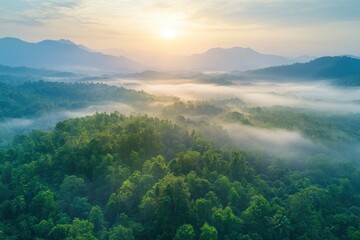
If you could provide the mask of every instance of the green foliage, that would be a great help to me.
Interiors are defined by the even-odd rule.
[[[0,82],[0,120],[3,120],[5,118],[13,118],[25,116],[29,116],[33,115],[38,112],[45,111],[49,111],[53,109],[54,105],[53,101],[47,101],[43,100],[40,96],[34,95],[23,90],[17,87],[8,85]]]
[[[191,102],[193,101],[184,102],[178,101],[173,104],[168,106],[163,109],[163,114],[166,116],[176,116],[180,114],[190,115],[197,116],[195,115],[200,115],[215,116],[221,114],[224,110],[221,108],[207,102]]]
[[[283,159],[268,159],[243,151],[239,152],[215,146],[194,132],[190,134],[184,129],[170,122],[146,116],[125,116],[115,113],[95,115],[78,119],[72,119],[58,123],[54,130],[49,132],[34,131],[28,135],[17,136],[7,148],[0,148],[0,239],[195,239],[270,239],[340,239],[358,239],[360,222],[359,196],[360,192],[360,170],[357,162],[320,155],[294,162]]]
[[[36,82],[26,82],[16,86],[9,85],[1,82],[1,75],[0,78],[0,146],[8,144],[15,135],[27,133],[35,128],[44,129],[48,129],[53,127],[57,121],[67,118],[68,111],[75,111],[93,105],[102,105],[112,102],[118,102],[133,106],[143,107],[145,103],[152,101],[152,97],[145,93],[119,87],[111,86],[103,84],[75,83],[46,82],[42,81]]]
[[[94,232],[96,236],[101,236],[102,231],[105,229],[105,223],[104,216],[102,210],[100,206],[93,206],[90,212],[89,219],[89,221],[93,224],[94,228]]]
[[[195,238],[195,234],[193,226],[189,224],[184,224],[177,229],[175,237],[172,239],[177,240],[193,240]]]
[[[134,240],[134,238],[132,230],[125,227],[121,225],[116,225],[118,226],[113,227],[110,232],[109,236],[109,240]]]
[[[70,226],[69,230],[68,235],[66,238],[66,240],[93,240],[97,239],[93,236],[93,224],[86,220],[81,220],[77,218],[75,218]]]
[[[212,226],[207,223],[206,223],[201,227],[201,231],[200,240],[217,240],[218,238],[218,233],[215,227]]]

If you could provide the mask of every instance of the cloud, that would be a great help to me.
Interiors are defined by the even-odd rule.
[[[56,7],[64,8],[68,8],[73,9],[81,6],[83,2],[84,1],[76,0],[66,0],[68,1],[60,0],[55,0],[51,1],[47,1],[45,4],[48,6],[58,8]]]
[[[292,1],[278,0],[237,0],[227,1],[223,0],[201,1],[191,1],[189,0],[177,1],[172,0],[168,1],[159,0],[147,1],[140,0],[136,1],[123,1],[119,2],[111,0],[106,2],[101,2],[95,3],[87,1],[75,0],[51,0],[47,1],[35,0],[23,0],[14,2],[12,1],[5,1],[0,8],[4,12],[13,13],[16,18],[18,23],[21,13],[31,12],[33,17],[37,19],[41,18],[45,21],[49,19],[65,17],[75,18],[78,13],[71,10],[91,10],[93,15],[98,16],[98,12],[95,10],[107,9],[109,14],[113,14],[114,9],[133,12],[135,17],[140,17],[142,10],[146,9],[152,11],[183,12],[190,21],[200,22],[210,24],[214,23],[235,25],[240,24],[269,25],[267,24],[286,25],[295,25],[314,24],[330,22],[355,21],[360,21],[360,16],[357,11],[360,9],[360,1],[355,0],[341,1],[315,0],[296,0]],[[8,13],[7,16],[11,17]]]
[[[300,25],[325,23],[329,22],[358,21],[360,20],[360,15],[357,13],[360,8],[360,1],[351,0],[349,1],[331,1],[323,0],[291,1],[278,0],[268,1],[247,1],[242,0],[226,1],[219,0],[209,2],[203,5],[199,5],[199,7],[191,17],[192,20],[203,20],[221,23],[236,24],[253,23],[269,25],[269,24],[284,25]]]
[[[229,135],[233,141],[232,144],[244,149],[259,150],[264,151],[273,156],[288,158],[302,158],[306,156],[312,155],[318,152],[323,152],[327,151],[325,147],[319,143],[312,142],[311,140],[305,138],[300,132],[294,131],[289,131],[281,129],[269,129],[231,124],[222,124],[229,134]]]
[[[359,54],[359,46],[360,34],[354,30],[358,27],[360,20],[360,1],[355,0],[339,1],[317,0],[294,0],[290,1],[280,0],[213,0],[209,1],[173,0],[110,0],[104,1],[78,0],[20,0],[14,1],[0,0],[0,34],[4,36],[13,36],[33,41],[54,38],[68,38],[86,45],[95,49],[102,49],[105,44],[112,48],[117,48],[155,50],[159,52],[172,51],[176,54],[188,54],[214,47],[249,46],[265,52],[289,55]],[[166,24],[175,25],[179,30],[180,36],[179,41],[173,41],[173,48],[163,48],[163,42],[157,40],[159,28]]]
[[[68,0],[63,1],[57,0],[46,1],[34,0],[22,0],[12,4],[5,4],[0,7],[2,14],[1,19],[2,23],[12,23],[17,25],[34,26],[39,26],[47,24],[49,21],[62,19],[75,18],[78,16],[72,14],[71,10],[77,9],[81,7],[84,1]]]
[[[263,106],[267,107],[280,105],[297,108],[305,108],[317,111],[333,113],[360,113],[359,102],[360,88],[339,88],[329,85],[325,82],[276,83],[266,82],[259,82],[249,83],[239,82],[238,85],[222,86],[197,82],[187,79],[174,79],[167,81],[145,80],[147,81],[116,79],[106,83],[118,86],[122,86],[127,83],[137,83],[131,86],[136,90],[143,90],[151,94],[158,95],[169,95],[176,96],[184,100],[201,100],[222,99],[239,98],[243,100],[250,106]]]

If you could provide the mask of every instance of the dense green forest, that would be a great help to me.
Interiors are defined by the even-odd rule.
[[[117,113],[98,115],[73,119],[58,123],[53,131],[45,132],[35,130],[31,134],[17,136],[9,146],[0,150],[0,239],[202,239],[242,239],[246,240],[277,239],[360,239],[360,169],[357,162],[344,159],[337,159],[323,154],[294,162],[283,159],[269,159],[245,149],[233,150],[216,146],[194,131],[190,132],[166,120],[144,116],[134,116],[126,117]],[[191,104],[184,109],[192,109]]]

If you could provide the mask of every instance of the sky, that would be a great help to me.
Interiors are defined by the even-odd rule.
[[[77,0],[0,0],[0,37],[16,37],[27,41],[35,42],[47,39],[68,39],[94,49],[116,49],[126,52],[136,51],[153,52],[164,54],[185,55],[203,52],[212,47],[250,47],[260,52],[289,56],[309,55],[314,56],[347,54],[360,55],[360,0],[208,0],[204,1],[188,0]]]

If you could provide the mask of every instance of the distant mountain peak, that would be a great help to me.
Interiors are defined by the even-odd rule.
[[[277,65],[289,64],[293,61],[284,57],[275,55],[265,54],[258,52],[251,48],[247,47],[241,47],[223,48],[217,47],[219,48],[212,48],[203,53],[191,55],[186,58],[181,66],[183,69],[197,71],[228,71],[239,70],[241,71],[266,67]]]
[[[7,42],[11,43],[9,42],[18,43],[26,43],[26,42],[18,38],[12,37],[3,37],[5,38],[0,38],[0,41],[3,42]]]
[[[60,44],[65,45],[76,46],[78,45],[73,42],[69,40],[65,39],[56,40],[46,39],[48,40],[44,40],[36,43],[34,44],[51,44],[56,45]]]
[[[218,47],[214,48],[210,48],[205,52],[201,54],[212,53],[225,53],[233,51],[240,52],[240,51],[245,52],[257,52],[251,48],[247,47],[235,47],[227,48]]]
[[[73,42],[67,39],[61,39],[57,41],[57,42],[65,44],[74,45],[78,45]]]
[[[229,50],[233,49],[231,50],[240,50],[245,51],[243,50],[248,51],[257,52],[255,50],[249,47],[231,47],[233,48],[228,48]]]

